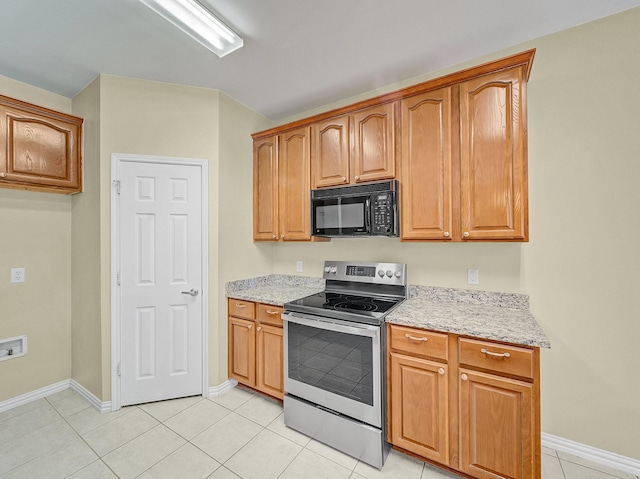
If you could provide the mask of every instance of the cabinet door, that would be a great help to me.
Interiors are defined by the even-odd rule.
[[[524,68],[516,68],[484,76],[460,84],[461,134],[461,221],[463,239],[501,239],[528,240],[527,164],[526,111]]]
[[[540,477],[535,467],[533,445],[537,443],[534,436],[535,432],[533,425],[534,410],[533,399],[533,384],[460,368],[460,406],[461,470],[480,479],[498,478],[525,479]]]
[[[354,183],[395,178],[395,140],[394,102],[366,109],[353,114],[353,152],[352,165],[353,179]]]
[[[280,135],[279,142],[278,168],[279,180],[279,196],[280,239],[284,241],[301,240],[310,240],[310,142],[310,128],[303,128]]]
[[[248,386],[255,387],[256,381],[256,358],[255,353],[256,339],[255,322],[232,317],[228,317],[228,368],[229,378],[237,380],[239,382]]]
[[[350,160],[349,143],[349,116],[344,116],[312,124],[313,145],[312,154],[313,188],[316,188],[349,184],[350,180],[349,164]]]
[[[450,240],[453,234],[452,211],[452,92],[451,88],[444,88],[402,100],[401,105],[402,128],[401,211],[401,236],[403,240],[425,239]]]
[[[391,427],[389,442],[402,448],[443,464],[448,464],[448,394],[447,365],[427,360],[391,353],[390,358],[391,377],[390,381],[391,401],[390,413]]]
[[[256,387],[263,392],[280,399],[283,399],[283,329],[281,328],[259,323],[257,335],[257,380]]]
[[[275,136],[254,141],[253,189],[253,241],[276,241],[278,237],[278,199],[277,138]]]
[[[31,189],[70,194],[82,191],[82,119],[55,112],[5,97],[0,96],[0,185],[12,188]]]

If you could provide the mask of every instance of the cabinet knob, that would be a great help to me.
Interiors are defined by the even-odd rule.
[[[444,237],[449,237],[450,235],[451,234],[447,231],[446,230],[443,234]]]
[[[1,174],[0,172],[0,176],[1,178],[5,178],[7,177],[7,173],[3,172]]]
[[[247,328],[247,329],[251,330],[249,329],[252,329],[252,325],[248,325]]]
[[[464,238],[468,238],[470,236],[469,232],[464,232],[463,235]]]
[[[346,177],[343,176],[342,179],[343,182],[346,182]]]
[[[260,325],[258,328],[257,326],[257,331],[261,331],[262,327]]]
[[[467,375],[463,373],[461,376],[461,379],[464,381],[468,380],[468,376]]]
[[[445,372],[444,368],[440,367],[438,370],[438,372],[440,375],[444,375],[445,373]]]
[[[356,181],[359,181],[360,177],[356,175],[355,178]]]
[[[272,239],[276,239],[278,237],[275,235],[276,234],[272,235]]]
[[[285,235],[283,233],[281,236],[281,239],[285,239]]]

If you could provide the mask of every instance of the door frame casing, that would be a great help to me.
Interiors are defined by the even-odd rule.
[[[209,397],[208,372],[209,277],[209,247],[208,243],[209,219],[208,199],[209,193],[208,161],[199,159],[113,153],[111,159],[111,278],[110,282],[111,294],[111,411],[118,411],[121,407],[121,390],[120,377],[118,373],[118,365],[121,361],[121,316],[120,312],[121,300],[121,292],[118,283],[118,271],[120,263],[119,232],[119,224],[120,216],[118,195],[121,165],[126,162],[200,167],[201,173],[201,256],[202,263],[201,276],[201,316],[202,348],[202,397]]]

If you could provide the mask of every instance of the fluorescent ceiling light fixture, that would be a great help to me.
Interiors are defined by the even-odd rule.
[[[139,0],[160,15],[207,48],[222,57],[238,49],[243,46],[243,39],[225,25],[208,10],[195,0]]]

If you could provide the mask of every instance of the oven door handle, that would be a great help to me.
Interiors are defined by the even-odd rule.
[[[314,316],[313,317],[286,312],[282,314],[282,319],[286,321],[302,325],[335,331],[353,334],[361,336],[369,336],[373,337],[379,335],[380,326],[371,325],[340,321],[335,321],[328,318],[325,318]],[[328,327],[324,327],[321,325],[331,325]]]

